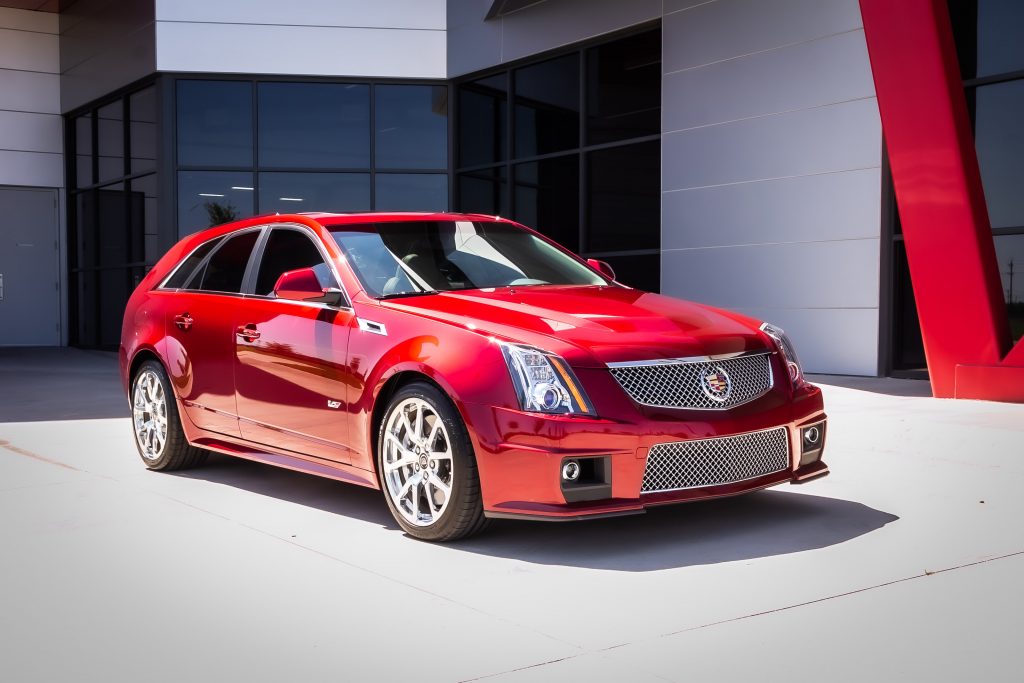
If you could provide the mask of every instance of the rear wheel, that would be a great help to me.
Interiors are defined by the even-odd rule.
[[[147,468],[154,470],[177,470],[198,466],[206,460],[207,451],[189,445],[183,431],[172,388],[163,367],[154,360],[147,360],[140,367],[132,382],[131,399],[134,437],[138,451]]]
[[[433,541],[452,541],[479,532],[486,525],[475,458],[466,428],[451,401],[434,386],[422,381],[403,386],[392,398],[381,425],[378,437],[377,462],[382,488],[392,514],[406,532],[419,539]]]

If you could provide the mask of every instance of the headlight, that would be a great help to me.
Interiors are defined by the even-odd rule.
[[[774,340],[782,356],[787,368],[794,387],[801,385],[805,381],[799,361],[792,343],[784,331],[780,328],[768,323],[763,323],[760,328],[764,332]]]
[[[499,343],[517,393],[521,408],[526,411],[554,414],[578,414],[595,415],[593,407],[567,363],[558,356],[529,346],[505,343]]]

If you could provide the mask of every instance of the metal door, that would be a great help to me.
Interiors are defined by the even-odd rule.
[[[0,346],[37,345],[46,346],[61,345],[57,234],[58,226],[57,191],[53,189],[0,187]]]

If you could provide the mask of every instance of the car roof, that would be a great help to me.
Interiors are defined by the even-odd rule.
[[[371,212],[349,213],[308,213],[294,214],[305,216],[316,221],[325,227],[353,224],[364,224],[370,222],[426,221],[503,220],[500,216],[470,213],[438,212]]]

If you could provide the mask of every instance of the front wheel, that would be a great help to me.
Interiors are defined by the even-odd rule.
[[[431,384],[416,382],[402,387],[392,398],[381,425],[378,437],[377,464],[382,488],[393,516],[407,533],[419,539],[433,541],[451,541],[477,533],[485,526],[479,480],[473,449],[464,424],[448,397]]]
[[[182,428],[171,384],[162,366],[154,360],[147,360],[141,365],[132,382],[131,396],[133,428],[137,449],[147,468],[154,470],[178,470],[197,466],[203,463],[207,456],[207,451],[192,446],[188,443]]]

